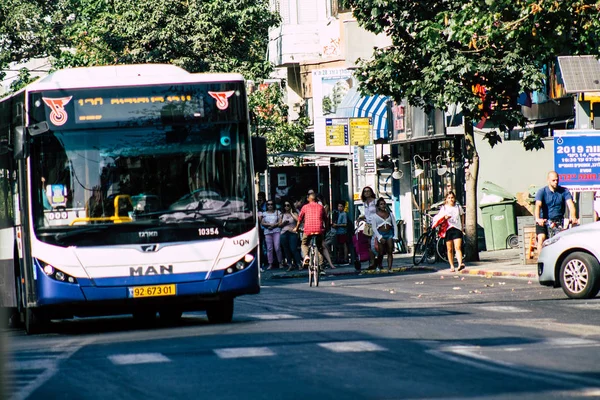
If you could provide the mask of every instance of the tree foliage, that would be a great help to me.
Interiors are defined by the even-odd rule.
[[[261,85],[259,90],[254,91],[249,97],[249,105],[252,112],[251,120],[256,135],[267,138],[267,153],[274,154],[286,151],[300,151],[304,150],[304,132],[309,122],[307,118],[301,117],[296,121],[288,122],[288,107],[284,100],[284,93],[281,87],[275,83],[268,85]]]
[[[542,89],[545,79],[542,69],[559,55],[596,54],[600,51],[600,2],[587,0],[568,1],[540,0],[445,0],[404,1],[384,0],[345,0],[346,5],[352,7],[354,16],[363,27],[376,33],[384,33],[392,39],[392,45],[375,51],[372,59],[363,62],[357,72],[362,89],[368,92],[389,95],[398,100],[406,98],[414,105],[444,109],[451,104],[458,103],[462,105],[464,117],[472,121],[479,121],[484,117],[502,132],[526,123],[517,100],[520,94]],[[486,136],[492,145],[499,142],[500,138],[496,132]],[[478,86],[485,87],[485,98],[472,89]],[[526,145],[536,149],[541,143],[531,140]]]
[[[33,58],[50,58],[54,68],[81,66],[144,63],[167,63],[177,65],[191,72],[239,72],[249,79],[267,78],[272,68],[265,57],[268,40],[268,29],[279,24],[279,16],[271,11],[267,0],[32,0],[4,0],[0,5],[0,68],[5,69],[9,62],[27,61]]]
[[[518,101],[519,94],[541,89],[546,78],[542,70],[559,55],[598,54],[600,47],[600,2],[587,0],[558,1],[554,0],[429,0],[409,1],[387,0],[344,0],[345,6],[350,7],[359,24],[369,31],[386,34],[393,41],[389,47],[374,50],[372,59],[361,61],[356,73],[362,92],[388,95],[399,101],[406,98],[413,105],[429,108],[447,109],[450,104],[461,104],[465,120],[465,136],[467,169],[465,175],[467,190],[467,258],[477,259],[476,223],[476,192],[479,161],[474,139],[472,122],[485,118],[502,132],[526,123]],[[528,150],[543,148],[541,139],[533,134],[523,142]],[[486,133],[485,137],[492,146],[502,140],[496,130]]]
[[[0,5],[0,81],[3,77],[1,70],[13,62],[25,62],[35,58],[48,58],[54,69],[83,66],[147,63],[165,63],[177,65],[190,72],[237,72],[252,80],[263,80],[269,76],[272,66],[265,57],[268,43],[268,29],[280,23],[279,15],[270,11],[268,0],[12,0],[4,0]],[[291,124],[287,124],[287,109],[282,102],[282,93],[270,89],[251,96],[250,105],[258,107],[253,114],[257,116],[260,128],[257,133],[266,137],[269,151],[274,152],[300,149],[303,145],[303,132],[308,123],[304,119]],[[11,86],[14,91],[33,80],[27,70],[23,69]],[[266,112],[268,107],[274,108]]]

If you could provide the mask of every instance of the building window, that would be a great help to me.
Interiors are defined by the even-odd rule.
[[[351,8],[344,7],[343,2],[343,0],[330,0],[331,2],[331,16],[336,17],[341,13],[351,12]]]
[[[298,24],[313,23],[318,21],[318,15],[317,0],[299,0],[297,2]]]
[[[278,13],[281,17],[283,25],[287,25],[291,24],[290,13],[290,6],[289,2],[294,0],[271,0],[270,2],[271,10]]]

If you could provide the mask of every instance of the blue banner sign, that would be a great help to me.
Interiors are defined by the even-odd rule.
[[[554,162],[555,170],[559,175],[560,185],[568,188],[572,191],[593,191],[600,190],[600,131],[580,130],[558,130],[554,132]]]

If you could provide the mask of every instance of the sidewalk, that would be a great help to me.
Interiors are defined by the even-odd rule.
[[[521,263],[519,248],[493,251],[483,251],[479,253],[480,261],[466,263],[466,267],[463,271],[452,273],[455,274],[510,277],[526,279],[537,279],[537,264],[525,265]],[[441,274],[451,274],[447,263],[439,262],[432,264],[422,263],[418,266],[413,266],[412,254],[395,254],[392,273],[402,273],[408,270],[415,271],[422,271]],[[302,271],[295,270],[287,272],[283,269],[276,269],[260,273],[263,279],[281,279],[302,277],[308,274],[306,269]],[[331,276],[346,275],[356,275],[358,271],[351,265],[345,265],[332,269],[325,269],[326,274]],[[389,274],[386,268],[378,272],[373,270],[367,270],[368,262],[363,262],[360,274]]]

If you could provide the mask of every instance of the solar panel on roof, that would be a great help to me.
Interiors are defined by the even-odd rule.
[[[600,91],[600,61],[594,56],[559,56],[558,61],[564,83],[566,93],[589,92]]]

